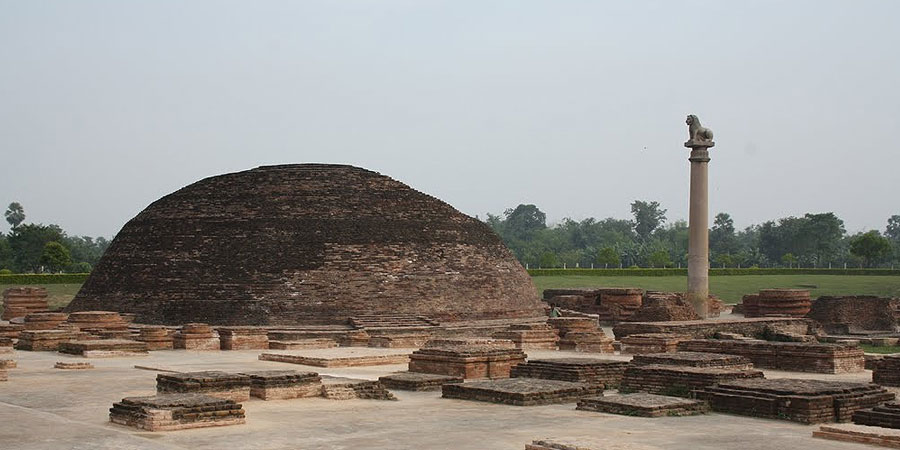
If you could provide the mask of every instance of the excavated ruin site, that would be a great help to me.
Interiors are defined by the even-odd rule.
[[[682,293],[606,288],[545,290],[540,298],[528,274],[486,225],[427,195],[377,173],[349,166],[292,165],[267,167],[205,179],[158,200],[125,225],[72,303],[61,311],[48,311],[47,292],[35,287],[5,290],[0,337],[0,448],[215,449],[513,449],[554,450],[647,449],[855,449],[868,444],[900,449],[900,356],[867,355],[859,344],[897,344],[900,300],[846,296],[812,299],[808,291],[775,288],[747,294],[734,311],[712,296],[707,305],[711,318],[701,319]]]

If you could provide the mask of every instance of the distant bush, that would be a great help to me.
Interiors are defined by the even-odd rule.
[[[84,283],[89,274],[85,273],[63,274],[4,274],[0,273],[0,284],[27,285],[54,284],[77,284]]]
[[[9,269],[0,269],[0,275],[5,275],[12,274],[12,271]]]
[[[790,268],[711,268],[709,272],[710,276],[753,275],[869,275],[900,276],[900,269],[836,269]],[[559,276],[568,275],[591,276],[687,276],[687,268],[627,268],[625,269],[529,269],[528,273],[532,276]]]

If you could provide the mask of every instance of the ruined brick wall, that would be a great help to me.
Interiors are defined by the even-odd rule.
[[[380,174],[351,166],[304,164],[266,167],[204,179],[156,201],[124,226],[67,310],[112,310],[137,314],[137,322],[167,324],[202,322],[219,325],[341,324],[355,314],[417,314],[443,321],[543,316],[543,310],[530,277],[488,226],[443,202]]]
[[[823,296],[813,301],[810,312],[805,316],[820,323],[824,328],[826,332],[839,334],[865,330],[896,331],[900,325],[897,320],[900,316],[900,298],[881,298],[873,296],[858,296],[836,297]]]

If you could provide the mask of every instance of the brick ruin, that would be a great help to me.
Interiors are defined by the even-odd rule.
[[[554,358],[552,359],[530,360],[513,367],[510,376],[516,378],[535,378],[583,383],[594,386],[598,386],[604,389],[617,387],[620,383],[629,362],[623,361],[594,358]]]
[[[526,355],[510,341],[493,339],[462,339],[460,340],[433,340],[428,342],[424,348],[415,351],[409,357],[409,371],[459,377],[467,380],[485,378],[509,378],[511,369],[515,366],[525,361]]]
[[[640,355],[636,355],[625,371],[620,388],[620,392],[641,392],[681,397],[690,397],[693,390],[703,388],[727,381],[752,378],[764,378],[763,372],[753,368],[749,359],[733,355],[693,352],[676,352]]]
[[[276,400],[315,397],[321,395],[322,387],[321,377],[316,372],[302,372],[290,370],[269,370],[263,371],[243,372],[239,374],[250,378],[250,396],[266,400]]]
[[[631,393],[620,395],[582,398],[578,403],[576,409],[581,410],[640,417],[661,417],[696,415],[708,413],[709,408],[705,401],[643,393]]]
[[[874,363],[873,372],[873,382],[880,385],[895,387],[900,387],[900,354],[892,354],[888,355],[885,355],[876,362]]]
[[[812,302],[809,290],[795,289],[763,289],[757,294],[744,295],[739,310],[746,317],[750,318],[757,317],[803,317],[810,312]]]
[[[47,300],[48,294],[46,288],[28,287],[7,288],[2,292],[3,300],[3,312],[0,319],[5,320],[10,320],[15,318],[24,317],[29,314],[48,311],[48,304]]]
[[[542,297],[550,306],[580,313],[597,315],[602,324],[613,324],[623,321],[656,322],[661,321],[682,321],[699,319],[692,306],[687,302],[683,293],[673,292],[644,291],[636,288],[573,288],[569,289],[545,289]],[[709,297],[709,317],[718,317],[724,308],[724,302],[714,296]]]
[[[602,388],[582,383],[530,378],[506,378],[508,379],[489,380],[444,384],[442,388],[442,397],[446,398],[489,402],[520,406],[532,406],[562,403],[572,403],[583,397],[592,396],[602,393]]]
[[[804,379],[749,379],[724,382],[717,385],[694,391],[696,398],[707,401],[713,411],[750,416],[793,421],[807,424],[850,421],[854,412],[862,409],[871,408],[895,398],[894,394],[874,384]]]
[[[855,296],[837,297],[823,296],[812,302],[812,306],[807,316],[821,324],[826,332],[830,334],[849,334],[864,331],[876,331],[895,332],[900,331],[900,298],[883,298],[872,296]]]
[[[848,344],[825,344],[801,342],[777,342],[752,339],[746,340],[699,339],[685,341],[678,343],[678,349],[683,351],[721,353],[743,356],[751,360],[756,367],[797,372],[831,373],[831,374],[860,372],[864,370],[865,360],[863,350],[857,346]]]
[[[761,338],[771,333],[772,329],[803,335],[817,334],[818,325],[810,319],[796,318],[781,318],[767,317],[763,318],[721,320],[710,321],[706,320],[686,321],[650,322],[626,322],[620,323],[613,327],[614,336],[619,340],[631,334],[660,333],[686,335],[696,338],[714,337],[718,333],[733,333],[753,337]]]
[[[217,426],[233,425],[246,423],[242,405],[230,400],[213,397],[201,394],[163,394],[149,397],[128,397],[114,404],[109,413],[110,422],[147,431],[168,431]]]
[[[302,164],[265,167],[207,178],[157,200],[122,228],[66,311],[109,310],[136,314],[138,323],[178,325],[187,322],[202,322],[214,325],[269,325],[346,324],[354,316],[410,315],[440,321],[535,318],[543,316],[543,308],[530,277],[488,225],[463,214],[443,202],[378,173],[343,165]]]
[[[163,373],[157,375],[157,394],[202,394],[213,397],[239,402],[246,401],[250,399],[251,381],[250,376],[219,371],[202,371],[198,372],[174,373]]]
[[[462,383],[464,379],[458,376],[449,376],[436,374],[413,372],[399,372],[388,375],[379,377],[379,380],[386,388],[391,389],[411,391],[430,391],[441,390],[442,384],[453,383]]]

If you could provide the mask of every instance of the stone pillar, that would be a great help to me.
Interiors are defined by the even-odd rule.
[[[708,206],[708,164],[710,160],[708,149],[714,146],[714,142],[691,140],[685,143],[685,147],[692,148],[689,160],[691,165],[690,182],[689,239],[688,272],[688,286],[687,297],[699,316],[705,319],[708,315],[709,282],[708,277],[709,265]]]

